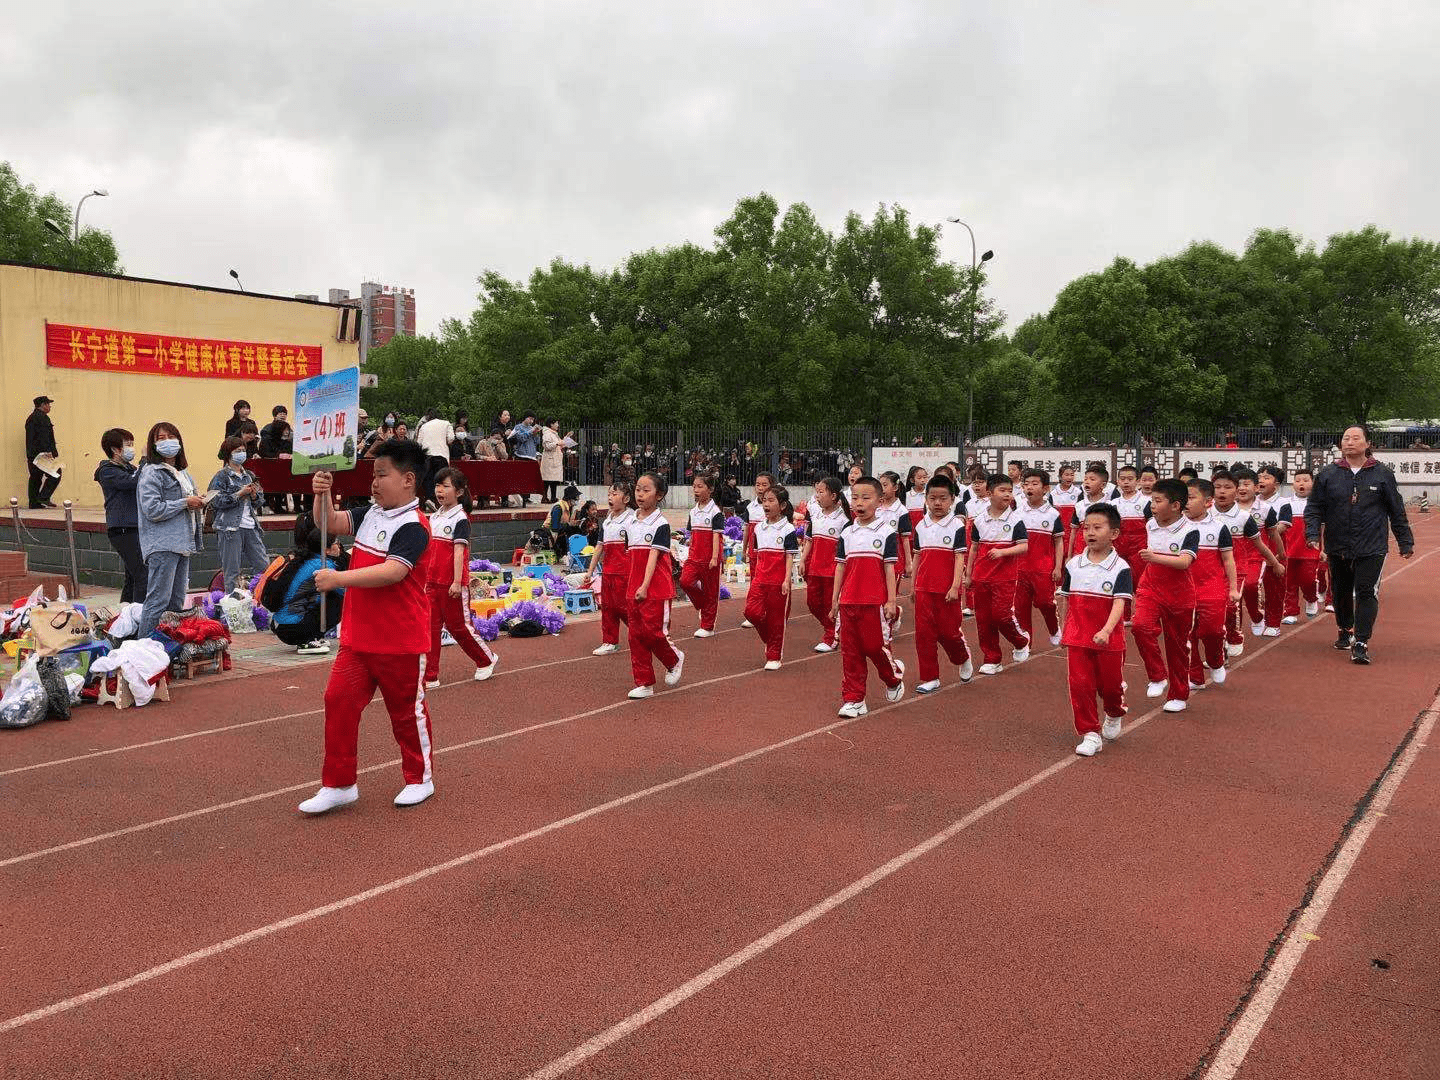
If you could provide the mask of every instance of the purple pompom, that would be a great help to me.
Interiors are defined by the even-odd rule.
[[[797,540],[803,541],[806,535],[806,526],[802,524],[803,525],[796,526],[796,532]]]
[[[222,599],[225,594],[220,590],[212,590],[209,594],[209,598],[212,603],[217,603]]]
[[[728,600],[732,598],[732,594],[728,588],[728,586],[722,585],[720,589],[719,596],[720,600]]]
[[[502,568],[494,562],[487,559],[479,558],[470,560],[469,569],[473,572],[500,572]]]
[[[258,631],[263,631],[269,626],[271,619],[270,613],[264,607],[257,605],[254,609],[252,615],[255,626]]]

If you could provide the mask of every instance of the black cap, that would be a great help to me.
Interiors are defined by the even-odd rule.
[[[43,405],[53,403],[53,400],[47,396],[43,395],[33,398],[33,405],[38,408]]]

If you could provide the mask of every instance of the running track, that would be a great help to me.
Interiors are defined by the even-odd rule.
[[[324,665],[177,689],[175,705],[122,713],[90,709],[0,742],[0,1077],[1222,1077],[1439,1076],[1440,762],[1429,748],[1440,659],[1432,612],[1440,578],[1430,518],[1419,518],[1417,559],[1388,561],[1376,665],[1362,671],[1329,649],[1333,623],[1324,617],[1248,648],[1229,685],[1205,690],[1176,718],[1135,695],[1125,736],[1093,761],[1075,758],[1061,659],[1052,651],[999,676],[886,707],[873,682],[869,718],[837,721],[838,657],[812,655],[813,623],[797,615],[781,673],[765,673],[752,631],[693,641],[694,614],[677,606],[677,634],[688,653],[685,683],[647,702],[625,702],[629,657],[590,658],[599,626],[580,623],[557,639],[501,642],[501,675],[476,687],[458,650],[444,651],[445,687],[432,693],[438,796],[412,811],[389,806],[401,780],[385,715],[372,706],[362,731],[361,803],[318,820],[294,812],[317,781]]]

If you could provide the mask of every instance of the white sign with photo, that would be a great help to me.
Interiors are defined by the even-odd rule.
[[[960,460],[958,447],[877,446],[872,447],[871,460],[871,475],[877,476],[886,471],[894,471],[904,480],[912,466],[920,466],[933,474],[935,468],[948,462]]]

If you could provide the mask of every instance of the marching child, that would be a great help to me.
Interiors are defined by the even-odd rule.
[[[1119,738],[1126,710],[1123,673],[1125,653],[1124,631],[1121,625],[1127,606],[1133,599],[1130,569],[1113,547],[1121,527],[1120,513],[1111,505],[1096,503],[1080,523],[1085,549],[1064,563],[1059,593],[1067,599],[1062,642],[1066,648],[1068,684],[1076,732],[1082,737],[1074,752],[1082,756],[1093,756],[1103,749],[1104,741]],[[1095,700],[1098,694],[1105,717],[1102,725]]]
[[[756,528],[754,569],[745,607],[745,620],[753,625],[765,647],[766,659],[763,670],[772,671],[780,669],[786,627],[789,616],[794,562],[799,547],[797,533],[792,520],[794,513],[787,489],[780,485],[772,485],[764,494],[765,519]]]
[[[707,638],[714,635],[718,609],[724,536],[724,516],[715,500],[715,478],[709,474],[696,472],[692,486],[696,505],[690,510],[688,523],[690,534],[688,554],[680,576],[680,586],[699,614],[700,626],[694,637]]]
[[[325,690],[325,749],[321,789],[298,806],[302,813],[319,814],[357,801],[358,734],[361,715],[378,687],[390,717],[393,734],[400,747],[405,784],[394,800],[396,806],[414,806],[434,794],[431,757],[432,735],[424,688],[430,617],[426,599],[424,563],[430,540],[430,529],[415,494],[428,466],[424,449],[409,439],[390,439],[375,452],[371,504],[351,511],[336,511],[331,504],[332,473],[313,473],[314,515],[327,513],[330,536],[353,533],[355,541],[348,570],[318,569],[313,578],[317,591],[345,590],[345,614],[341,624],[340,647]]]
[[[1098,461],[1087,464],[1082,483],[1082,494],[1076,505],[1070,547],[1072,554],[1079,552],[1084,545],[1081,524],[1090,507],[1102,502],[1113,502],[1113,498],[1119,494],[1118,489],[1114,489],[1113,494],[1107,466]]]
[[[1148,568],[1137,590],[1131,631],[1147,671],[1147,697],[1166,696],[1164,712],[1185,711],[1189,695],[1189,646],[1195,618],[1195,591],[1190,569],[1198,551],[1200,532],[1182,511],[1189,498],[1189,489],[1177,479],[1158,480],[1152,493],[1152,515],[1148,524],[1146,548],[1139,555]],[[1163,654],[1159,639],[1164,638]]]
[[[885,471],[879,478],[881,486],[881,499],[876,511],[876,516],[889,522],[897,534],[897,557],[896,572],[898,582],[906,578],[912,558],[913,529],[910,517],[901,499],[900,477],[895,471]]]
[[[1216,519],[1230,531],[1238,583],[1243,597],[1249,580],[1258,580],[1263,551],[1273,557],[1261,536],[1260,522],[1238,503],[1238,486],[1235,476],[1229,470],[1217,470],[1211,477],[1214,497],[1213,510]],[[1232,657],[1242,655],[1245,640],[1241,631],[1242,601],[1237,600],[1229,605],[1226,620],[1227,654]],[[1257,599],[1255,615],[1259,616]]]
[[[960,492],[960,501],[957,514],[968,517],[972,517],[983,510],[988,500],[987,474],[983,465],[977,462],[968,468],[969,484]]]
[[[917,693],[928,694],[940,689],[938,647],[943,647],[950,662],[956,665],[961,682],[969,682],[973,675],[973,665],[961,628],[962,620],[960,594],[963,585],[965,554],[965,522],[952,513],[955,496],[955,485],[947,476],[937,475],[927,485],[927,513],[916,528],[917,557],[914,586],[918,675]]]
[[[430,609],[430,638],[426,667],[428,688],[438,687],[440,683],[441,631],[442,625],[476,665],[475,681],[486,681],[494,675],[498,658],[475,631],[471,621],[469,587],[470,509],[472,504],[465,475],[458,469],[448,466],[436,473],[434,497],[439,509],[429,517],[431,537],[427,558],[427,580],[426,591]]]
[[[921,466],[911,466],[907,473],[905,499],[905,506],[910,518],[912,531],[926,514],[927,500],[927,485],[930,478],[929,472]]]
[[[620,625],[629,621],[629,560],[625,530],[634,519],[632,490],[628,482],[620,481],[611,485],[607,494],[608,515],[601,524],[594,558],[582,584],[588,590],[598,572],[600,576],[599,603],[601,616],[602,642],[592,653],[598,656],[618,652]]]
[[[1132,583],[1138,588],[1143,578],[1145,563],[1139,559],[1140,552],[1145,548],[1147,540],[1147,522],[1150,511],[1150,498],[1139,491],[1137,469],[1127,465],[1118,470],[1119,496],[1110,500],[1120,513],[1122,523],[1120,535],[1115,544],[1116,550],[1132,569]]]
[[[1258,530],[1251,540],[1254,553],[1249,559],[1242,589],[1244,606],[1250,617],[1252,636],[1279,636],[1278,626],[1267,627],[1260,593],[1266,567],[1283,582],[1283,565],[1270,547],[1269,506],[1259,498],[1258,474],[1247,468],[1232,470],[1236,491],[1236,507],[1244,514],[1254,520]]]
[[[1261,589],[1263,593],[1263,620],[1266,627],[1264,636],[1278,636],[1284,613],[1285,552],[1286,548],[1279,520],[1279,512],[1284,499],[1281,489],[1285,481],[1285,470],[1276,465],[1266,465],[1259,470],[1257,476],[1257,493],[1254,510],[1261,515],[1266,543],[1271,546],[1281,567],[1279,571],[1267,564],[1261,580]]]
[[[680,682],[685,654],[675,648],[668,636],[671,602],[674,596],[674,584],[671,568],[670,531],[668,521],[658,507],[668,488],[667,482],[658,473],[646,472],[637,479],[635,489],[636,511],[625,528],[629,565],[628,591],[630,599],[628,629],[635,687],[627,695],[633,699],[649,698],[654,694],[655,676],[653,662],[658,659],[664,669],[666,686],[674,686]]]
[[[846,502],[847,506],[852,502],[852,493],[853,485],[866,474],[864,468],[857,464],[852,466],[848,469],[844,488],[842,494]]]
[[[1203,689],[1205,684],[1204,668],[1209,666],[1215,685],[1222,685],[1226,680],[1225,618],[1229,603],[1240,598],[1230,533],[1213,514],[1213,483],[1197,478],[1187,485],[1186,517],[1199,531],[1196,557],[1190,571],[1195,591],[1195,616],[1190,642],[1190,687],[1192,691]]]
[[[1030,638],[1020,627],[1015,616],[1015,596],[1021,558],[1028,550],[1026,527],[1013,503],[1011,482],[1006,474],[998,473],[988,477],[989,507],[977,510],[970,519],[970,547],[968,551],[964,584],[969,588],[976,617],[982,659],[981,674],[996,675],[1002,671],[999,639],[1002,634],[1013,646],[1012,661],[1017,664],[1027,662],[1030,654]]]
[[[1019,569],[1015,605],[1017,620],[1025,634],[1033,640],[1032,606],[1040,610],[1053,646],[1061,643],[1054,589],[1060,580],[1064,562],[1064,528],[1059,511],[1048,499],[1049,475],[1044,469],[1031,468],[1024,471],[1022,477],[1024,499],[1019,504],[1019,516],[1024,525],[1027,538],[1027,550]]]
[[[836,639],[836,625],[831,613],[836,569],[835,553],[841,534],[850,521],[850,509],[836,477],[817,480],[814,495],[808,507],[808,526],[805,540],[798,562],[799,573],[806,583],[806,600],[809,611],[822,627],[822,640],[813,647],[815,652],[823,653],[834,651]]]
[[[773,476],[767,472],[757,473],[754,484],[754,498],[745,504],[746,520],[742,550],[752,578],[754,570],[754,539],[756,527],[765,517],[763,502],[764,493],[774,482]],[[748,619],[742,619],[741,625],[744,629],[753,627]]]
[[[1159,478],[1157,469],[1152,465],[1145,465],[1140,469],[1138,477],[1138,489],[1148,499],[1152,493],[1154,485]]]
[[[1084,495],[1083,489],[1076,482],[1076,468],[1067,464],[1061,466],[1059,473],[1060,483],[1049,492],[1050,502],[1060,511],[1067,535],[1075,522],[1075,508]]]
[[[1280,502],[1277,512],[1277,529],[1283,540],[1287,556],[1284,586],[1283,624],[1296,624],[1300,614],[1300,597],[1304,598],[1304,611],[1307,617],[1314,617],[1319,612],[1319,596],[1317,585],[1320,553],[1305,542],[1304,513],[1313,484],[1313,474],[1307,467],[1295,471],[1292,478],[1292,496]]]
[[[890,622],[897,614],[895,566],[898,546],[896,531],[875,515],[881,492],[880,480],[863,476],[852,484],[854,521],[843,530],[836,552],[837,565],[831,615],[838,620],[842,665],[842,703],[837,714],[850,719],[866,715],[866,660],[872,662],[886,690],[886,701],[898,702],[904,695],[904,664],[893,656],[890,647]]]

